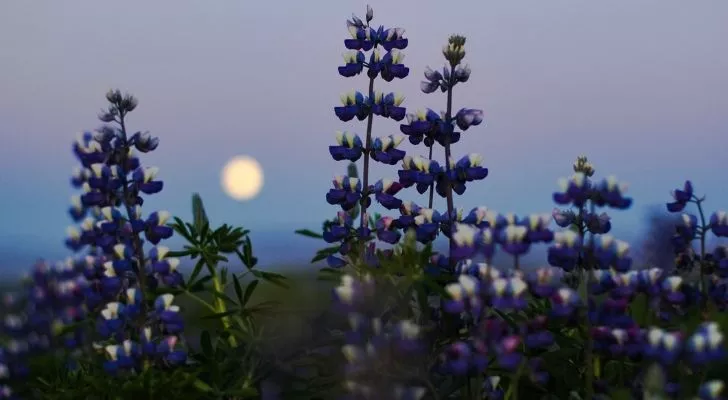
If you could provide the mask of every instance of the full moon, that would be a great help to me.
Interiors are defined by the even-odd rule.
[[[227,162],[224,167],[221,174],[221,185],[226,194],[237,201],[243,201],[252,199],[259,193],[263,185],[263,172],[259,163],[253,158],[246,156],[236,156]]]

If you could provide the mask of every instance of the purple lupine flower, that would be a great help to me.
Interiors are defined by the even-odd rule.
[[[602,207],[606,206],[622,210],[629,208],[632,203],[632,199],[624,196],[624,193],[627,189],[627,185],[619,182],[616,177],[610,176],[595,186],[595,194],[594,199],[595,205]]]
[[[187,360],[187,352],[182,347],[178,336],[165,336],[159,343],[156,348],[157,356],[162,357],[164,363],[168,366],[179,366],[185,364]]]
[[[588,213],[585,217],[585,224],[587,229],[590,233],[597,234],[604,234],[608,233],[611,229],[611,224],[609,215],[605,213],[598,214],[594,213]]]
[[[145,236],[149,242],[155,245],[159,243],[161,240],[170,238],[173,234],[173,229],[166,224],[172,215],[166,211],[158,211],[150,213],[145,223],[146,225]]]
[[[158,297],[155,301],[154,305],[157,316],[161,325],[160,328],[163,333],[173,335],[178,334],[182,332],[184,328],[184,322],[181,315],[179,306],[173,304],[174,299],[174,295],[170,294],[165,294]]]
[[[425,208],[419,208],[419,214],[414,218],[414,222],[417,241],[421,243],[428,243],[434,241],[438,233],[442,217],[436,210]]]
[[[548,261],[550,265],[560,267],[566,271],[572,271],[576,266],[582,246],[582,239],[576,232],[570,231],[564,231],[562,232],[556,232],[554,236],[554,243],[548,250]]]
[[[401,205],[399,210],[401,215],[397,219],[397,225],[403,229],[407,229],[415,226],[415,217],[419,214],[422,207],[410,201],[403,201],[402,205]]]
[[[358,135],[347,132],[337,132],[336,136],[337,146],[329,146],[329,152],[335,161],[348,160],[354,162],[358,160],[363,155],[363,143],[361,139]]]
[[[362,184],[358,178],[343,176],[338,176],[334,178],[333,183],[334,188],[329,190],[326,197],[328,203],[334,205],[340,205],[344,211],[351,210],[361,198]]]
[[[688,202],[692,200],[694,193],[693,187],[691,181],[685,181],[684,185],[682,190],[678,189],[674,190],[671,194],[674,201],[670,203],[667,203],[667,210],[670,212],[680,212],[684,209]]]
[[[407,124],[400,125],[400,131],[407,136],[410,143],[416,145],[420,143],[424,140],[426,145],[429,147],[433,145],[435,137],[442,122],[441,116],[436,112],[430,109],[425,110],[419,110],[415,113],[407,114]]]
[[[561,288],[554,293],[551,297],[552,313],[555,317],[567,318],[571,316],[581,304],[581,301],[576,292],[568,288]]]
[[[385,216],[380,218],[375,222],[376,234],[378,239],[386,243],[393,244],[397,243],[402,235],[396,228],[395,222],[394,218]]]
[[[531,320],[527,321],[522,328],[522,332],[524,343],[528,348],[535,349],[546,349],[554,343],[554,335],[548,330],[547,325],[548,320],[546,316],[537,316]]]
[[[376,182],[373,188],[376,201],[389,210],[398,209],[402,206],[402,201],[394,196],[402,189],[402,185],[398,182],[387,179],[383,179]]]
[[[432,93],[436,91],[442,86],[443,75],[438,71],[432,70],[428,65],[425,70],[424,74],[426,81],[422,81],[420,85],[421,91],[426,94]],[[461,70],[460,75],[464,76],[466,72]],[[469,70],[468,68],[467,76],[466,81],[469,77]]]
[[[666,365],[671,365],[678,359],[681,353],[683,344],[682,332],[667,332],[659,328],[654,327],[648,329],[645,333],[645,346],[643,352],[644,356],[648,358]]]
[[[682,213],[680,223],[676,227],[676,234],[679,239],[683,242],[687,243],[695,239],[697,233],[698,227],[698,220],[697,216],[690,214]]]
[[[481,231],[469,224],[459,224],[455,223],[455,231],[452,237],[455,246],[452,248],[450,256],[458,260],[460,260],[472,257],[476,252],[479,242]]]
[[[483,120],[483,112],[482,110],[462,108],[458,111],[454,117],[458,127],[464,131],[470,127],[479,125]]]
[[[403,64],[404,54],[397,49],[392,49],[385,54],[378,63],[376,63],[374,68],[370,67],[370,71],[378,71],[383,80],[390,83],[394,78],[403,79],[409,75],[409,69]]]
[[[712,214],[710,218],[710,228],[714,235],[718,237],[728,237],[728,213],[725,211],[717,211]]]
[[[548,214],[532,214],[521,221],[519,221],[519,224],[527,227],[527,238],[530,243],[550,243],[553,239],[553,232],[548,228],[552,217]]]
[[[482,164],[482,156],[475,154],[470,154],[460,159],[457,163],[451,160],[449,173],[439,176],[436,187],[437,193],[443,197],[447,197],[447,184],[452,185],[452,190],[460,196],[466,191],[466,183],[484,179],[488,174],[488,169],[481,166]]]
[[[514,371],[517,369],[523,358],[523,354],[519,351],[522,341],[521,337],[517,335],[509,335],[502,339],[496,346],[497,360],[499,366],[509,371]]]
[[[369,114],[371,100],[369,99],[361,93],[356,91],[351,91],[341,96],[342,106],[334,107],[334,111],[336,115],[341,121],[346,122],[351,120],[356,117],[359,121],[366,119]]]
[[[349,51],[343,54],[345,65],[343,66],[339,66],[338,69],[339,74],[344,77],[352,77],[359,74],[363,71],[365,59],[365,54],[361,50],[357,51]]]
[[[394,165],[399,162],[402,161],[405,156],[405,152],[396,148],[399,144],[403,141],[404,137],[399,135],[390,135],[382,138],[375,138],[372,144],[372,159],[385,164]]]
[[[504,278],[498,278],[491,281],[489,287],[489,293],[491,297],[492,306],[498,309],[509,310],[524,310],[528,303],[526,296],[528,293],[528,286],[524,280],[517,276]]]
[[[703,365],[712,362],[723,360],[727,355],[724,341],[724,337],[717,323],[711,322],[702,324],[686,341],[685,347],[689,361],[695,365]]]
[[[480,296],[481,288],[478,280],[468,275],[460,275],[457,282],[451,283],[445,286],[445,291],[450,298],[444,300],[443,308],[447,313],[458,314],[464,312],[471,312],[476,315],[482,309],[483,305]]]
[[[553,201],[560,205],[567,205],[571,204],[578,208],[583,207],[587,200],[588,200],[592,185],[591,181],[586,177],[585,173],[577,172],[569,179],[562,178],[558,181],[561,191],[553,193]]]
[[[570,226],[576,222],[576,216],[574,212],[570,210],[559,210],[558,208],[554,208],[552,212],[552,216],[555,222],[559,227],[566,228]]]
[[[672,276],[665,278],[662,282],[661,287],[662,291],[662,295],[669,303],[674,304],[681,304],[685,302],[686,298],[685,294],[683,292],[683,278],[676,276]]]
[[[417,156],[418,157],[405,156],[402,161],[402,169],[398,171],[400,182],[404,187],[409,187],[416,185],[417,191],[421,194],[425,193],[435,181],[437,176],[439,176],[444,170],[436,161]]]
[[[404,107],[400,107],[404,100],[404,96],[399,94],[391,93],[385,94],[381,92],[375,92],[373,101],[372,99],[371,110],[372,114],[384,117],[385,118],[390,118],[395,121],[400,121],[405,118],[406,110]]]
[[[446,373],[454,375],[463,375],[470,371],[471,364],[472,350],[468,344],[464,342],[456,342],[449,345],[441,356],[441,364],[444,371]]]
[[[632,259],[629,255],[629,243],[616,239],[610,235],[602,235],[599,239],[599,244],[594,247],[594,255],[600,268],[605,269],[613,268],[620,272],[627,272],[631,267],[632,263]]]
[[[528,273],[526,277],[530,292],[535,296],[541,298],[550,298],[559,287],[562,279],[563,279],[563,270],[561,269],[550,267],[541,267]]]

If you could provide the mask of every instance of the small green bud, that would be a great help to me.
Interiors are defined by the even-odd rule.
[[[464,49],[464,45],[466,41],[466,37],[459,35],[452,35],[448,40],[448,44],[443,47],[443,55],[450,64],[452,68],[460,64],[466,54]]]
[[[583,174],[588,177],[594,176],[595,170],[592,164],[588,160],[586,156],[579,156],[575,162],[574,161],[573,168],[574,172],[579,172]]]

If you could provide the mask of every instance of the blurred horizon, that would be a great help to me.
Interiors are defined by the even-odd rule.
[[[71,254],[63,245],[69,196],[76,193],[68,183],[75,161],[70,148],[76,132],[98,128],[97,112],[105,105],[104,92],[117,87],[138,97],[140,106],[128,118],[131,132],[148,130],[160,139],[159,150],[141,157],[145,166],[158,166],[166,190],[145,200],[145,214],[163,208],[187,221],[191,216],[190,195],[200,192],[213,224],[229,223],[250,229],[262,267],[305,264],[324,243],[292,234],[298,228],[318,228],[338,210],[324,201],[332,176],[345,173],[346,163],[331,161],[327,149],[339,129],[363,134],[364,124],[339,122],[332,113],[342,92],[365,89],[366,77],[342,78],[336,74],[347,35],[345,19],[364,13],[367,2],[350,0],[326,3],[284,1],[248,2],[221,0],[217,2],[128,0],[123,7],[110,8],[105,2],[82,0],[71,2],[4,0],[0,5],[0,183],[0,274],[11,276],[27,269],[36,258],[62,259]],[[647,210],[670,200],[669,192],[691,178],[698,193],[707,195],[707,213],[728,206],[719,200],[728,197],[723,149],[728,148],[728,56],[720,39],[728,37],[728,2],[687,3],[677,0],[651,0],[578,3],[566,0],[508,2],[461,0],[456,8],[440,1],[404,0],[397,2],[371,0],[375,25],[403,27],[411,43],[404,52],[411,76],[391,83],[377,81],[375,90],[403,92],[409,113],[426,107],[441,110],[446,102],[441,94],[423,95],[418,88],[426,65],[436,68],[444,64],[440,49],[452,32],[467,36],[466,61],[472,69],[471,79],[455,91],[455,106],[484,109],[486,123],[467,131],[453,150],[454,158],[472,151],[482,154],[490,177],[469,187],[454,205],[467,211],[481,204],[502,213],[550,212],[557,178],[570,175],[573,160],[584,153],[595,166],[597,179],[613,174],[631,185],[627,194],[636,200],[631,210],[613,213],[614,236],[637,245],[641,240]],[[243,204],[228,198],[220,187],[220,172],[226,161],[239,154],[254,157],[263,167],[265,180],[261,195]],[[374,136],[398,133],[398,123],[376,119]],[[396,167],[374,165],[370,173],[375,179],[396,177]],[[402,199],[426,202],[412,189],[404,189]],[[405,142],[401,148],[416,156],[426,151]],[[173,249],[182,247],[177,237],[164,244]]]

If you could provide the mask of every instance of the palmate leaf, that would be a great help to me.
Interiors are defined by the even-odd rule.
[[[192,194],[192,203],[193,223],[198,232],[202,230],[203,226],[208,225],[209,227],[209,220],[206,213],[201,196],[197,193]]]

